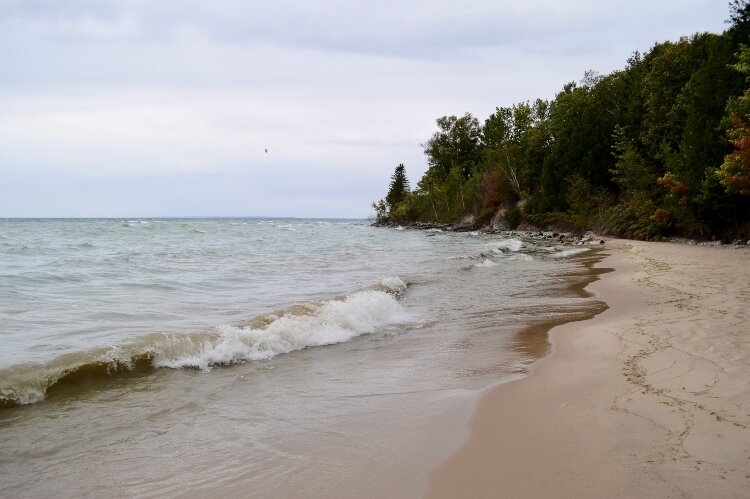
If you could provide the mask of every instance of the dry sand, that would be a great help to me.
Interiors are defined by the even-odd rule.
[[[588,287],[611,307],[593,319],[555,327],[551,332],[552,354],[536,363],[529,378],[497,386],[480,401],[470,423],[471,437],[450,459],[430,473],[428,497],[741,497],[750,498],[750,249],[611,240],[607,244],[607,258],[599,265],[616,269]]]

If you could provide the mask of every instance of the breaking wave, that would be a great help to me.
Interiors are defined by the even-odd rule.
[[[208,371],[214,366],[266,360],[279,355],[311,347],[330,345],[348,341],[358,336],[385,330],[412,321],[409,315],[397,299],[407,290],[407,284],[397,277],[390,277],[378,281],[367,289],[329,300],[299,303],[275,312],[259,316],[240,324],[220,326],[209,332],[177,335],[153,334],[141,338],[133,343],[66,354],[43,364],[24,364],[0,370],[0,408],[34,403],[42,400],[51,393],[104,382],[114,377],[133,377],[142,376],[158,368],[190,368]]]
[[[524,248],[524,242],[518,239],[505,239],[507,240],[502,240],[497,243],[497,251],[503,253],[508,251],[515,252],[519,251]]]

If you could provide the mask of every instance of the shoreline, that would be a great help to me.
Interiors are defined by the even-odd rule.
[[[496,497],[667,496],[740,497],[750,489],[750,449],[742,445],[750,440],[750,374],[750,338],[745,334],[750,293],[746,292],[750,254],[743,250],[669,243],[611,240],[603,252],[607,256],[595,266],[615,269],[586,287],[606,302],[610,308],[590,319],[553,326],[549,333],[550,353],[530,366],[529,376],[496,386],[479,400],[469,423],[469,437],[462,447],[428,475],[428,497]]]
[[[744,239],[724,240],[693,239],[679,236],[669,237],[657,241],[633,240],[620,239],[613,235],[597,233],[583,229],[570,230],[550,228],[543,230],[537,227],[523,223],[515,229],[490,224],[484,225],[474,225],[458,223],[426,222],[392,222],[384,221],[371,223],[372,227],[387,228],[401,230],[436,230],[444,232],[474,232],[482,234],[487,234],[543,240],[554,240],[560,243],[573,245],[594,244],[603,244],[605,239],[628,241],[659,242],[715,247],[722,247],[743,248],[750,247],[750,240],[745,241]]]

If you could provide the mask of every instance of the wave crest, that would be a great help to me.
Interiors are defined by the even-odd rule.
[[[242,362],[264,360],[286,353],[314,346],[322,346],[344,342],[361,335],[374,332],[377,328],[406,321],[408,315],[394,297],[385,292],[372,290],[359,292],[340,300],[327,301],[305,314],[297,315],[283,315],[262,328],[230,326],[223,326],[217,329],[217,335],[200,345],[199,351],[170,358],[162,356],[154,358],[154,367],[182,368],[187,367],[208,370],[215,365],[224,365]]]
[[[264,360],[296,350],[345,342],[359,336],[411,321],[408,313],[396,299],[407,290],[407,284],[396,276],[377,281],[371,288],[327,301],[299,303],[273,313],[259,316],[240,324],[221,326],[210,332],[170,335],[157,333],[140,338],[133,343],[66,354],[42,364],[23,364],[0,370],[0,408],[34,403],[42,400],[52,392],[63,392],[87,385],[101,384],[114,377],[131,377],[144,375],[158,368],[192,368],[208,371],[214,366]]]

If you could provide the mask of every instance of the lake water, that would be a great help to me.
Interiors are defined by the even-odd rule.
[[[441,461],[466,436],[462,426],[483,389],[524,374],[527,365],[546,351],[546,336],[526,326],[584,316],[603,306],[574,287],[592,278],[588,267],[598,257],[590,248],[488,235],[374,228],[365,220],[234,219],[57,219],[0,221],[0,496],[81,495],[152,496],[175,495],[284,496],[419,495],[426,471]]]

